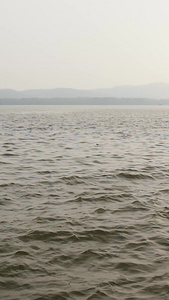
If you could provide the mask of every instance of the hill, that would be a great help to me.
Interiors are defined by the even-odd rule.
[[[108,97],[123,98],[136,98],[161,99],[169,99],[169,84],[161,83],[155,83],[153,84],[137,86],[119,86],[107,89],[80,90],[76,89],[65,88],[47,89],[38,89],[32,90],[18,91],[10,89],[0,89],[0,98],[4,99],[9,98],[19,99],[32,98],[39,98],[43,99],[54,98],[82,98],[80,97],[87,98],[95,98],[93,97],[102,98]]]

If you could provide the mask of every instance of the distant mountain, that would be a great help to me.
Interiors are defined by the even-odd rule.
[[[104,98],[104,97],[127,98],[136,98],[161,99],[169,99],[169,84],[161,83],[155,83],[153,84],[137,86],[119,86],[107,89],[80,90],[76,89],[65,88],[47,89],[28,90],[22,91],[18,91],[10,89],[0,89],[0,98],[3,99],[9,98],[8,99],[14,98],[12,99],[39,98],[43,99],[56,98],[82,98],[80,97],[87,98],[92,98],[99,97]]]

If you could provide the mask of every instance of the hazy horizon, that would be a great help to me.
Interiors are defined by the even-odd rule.
[[[140,87],[157,85],[169,85],[169,82],[149,82],[151,83],[141,84],[124,84],[112,86],[107,87],[91,88],[79,88],[67,86],[54,87],[48,88],[41,87],[37,88],[33,88],[17,89],[9,87],[7,88],[0,88],[0,90],[13,90],[18,92],[22,92],[32,90],[47,90],[64,89],[76,90],[83,91],[81,90],[87,91],[98,90],[102,90],[106,89],[106,90],[115,88],[128,87]]]
[[[169,27],[168,11],[169,5],[167,0],[158,1],[132,0],[127,1],[123,0],[84,0],[35,0],[12,0],[0,1],[1,6],[0,15],[1,20],[0,31],[1,40],[0,59],[1,68],[0,73],[0,89],[13,89],[17,90],[63,88],[70,88],[86,90],[128,85],[143,85],[155,82],[168,82],[168,75],[169,63],[168,59],[169,45],[168,39]]]

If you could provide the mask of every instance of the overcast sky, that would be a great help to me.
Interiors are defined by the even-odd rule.
[[[144,84],[156,82],[169,82],[169,0],[163,0],[0,0],[0,88],[11,88],[19,90],[34,88],[48,88],[67,87],[84,89],[112,87],[118,85],[135,84]]]

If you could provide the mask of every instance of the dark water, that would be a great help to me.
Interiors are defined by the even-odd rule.
[[[116,300],[169,299],[169,107],[56,107],[0,107],[0,230],[0,299],[11,300],[64,300],[68,299],[91,300],[112,299]]]

